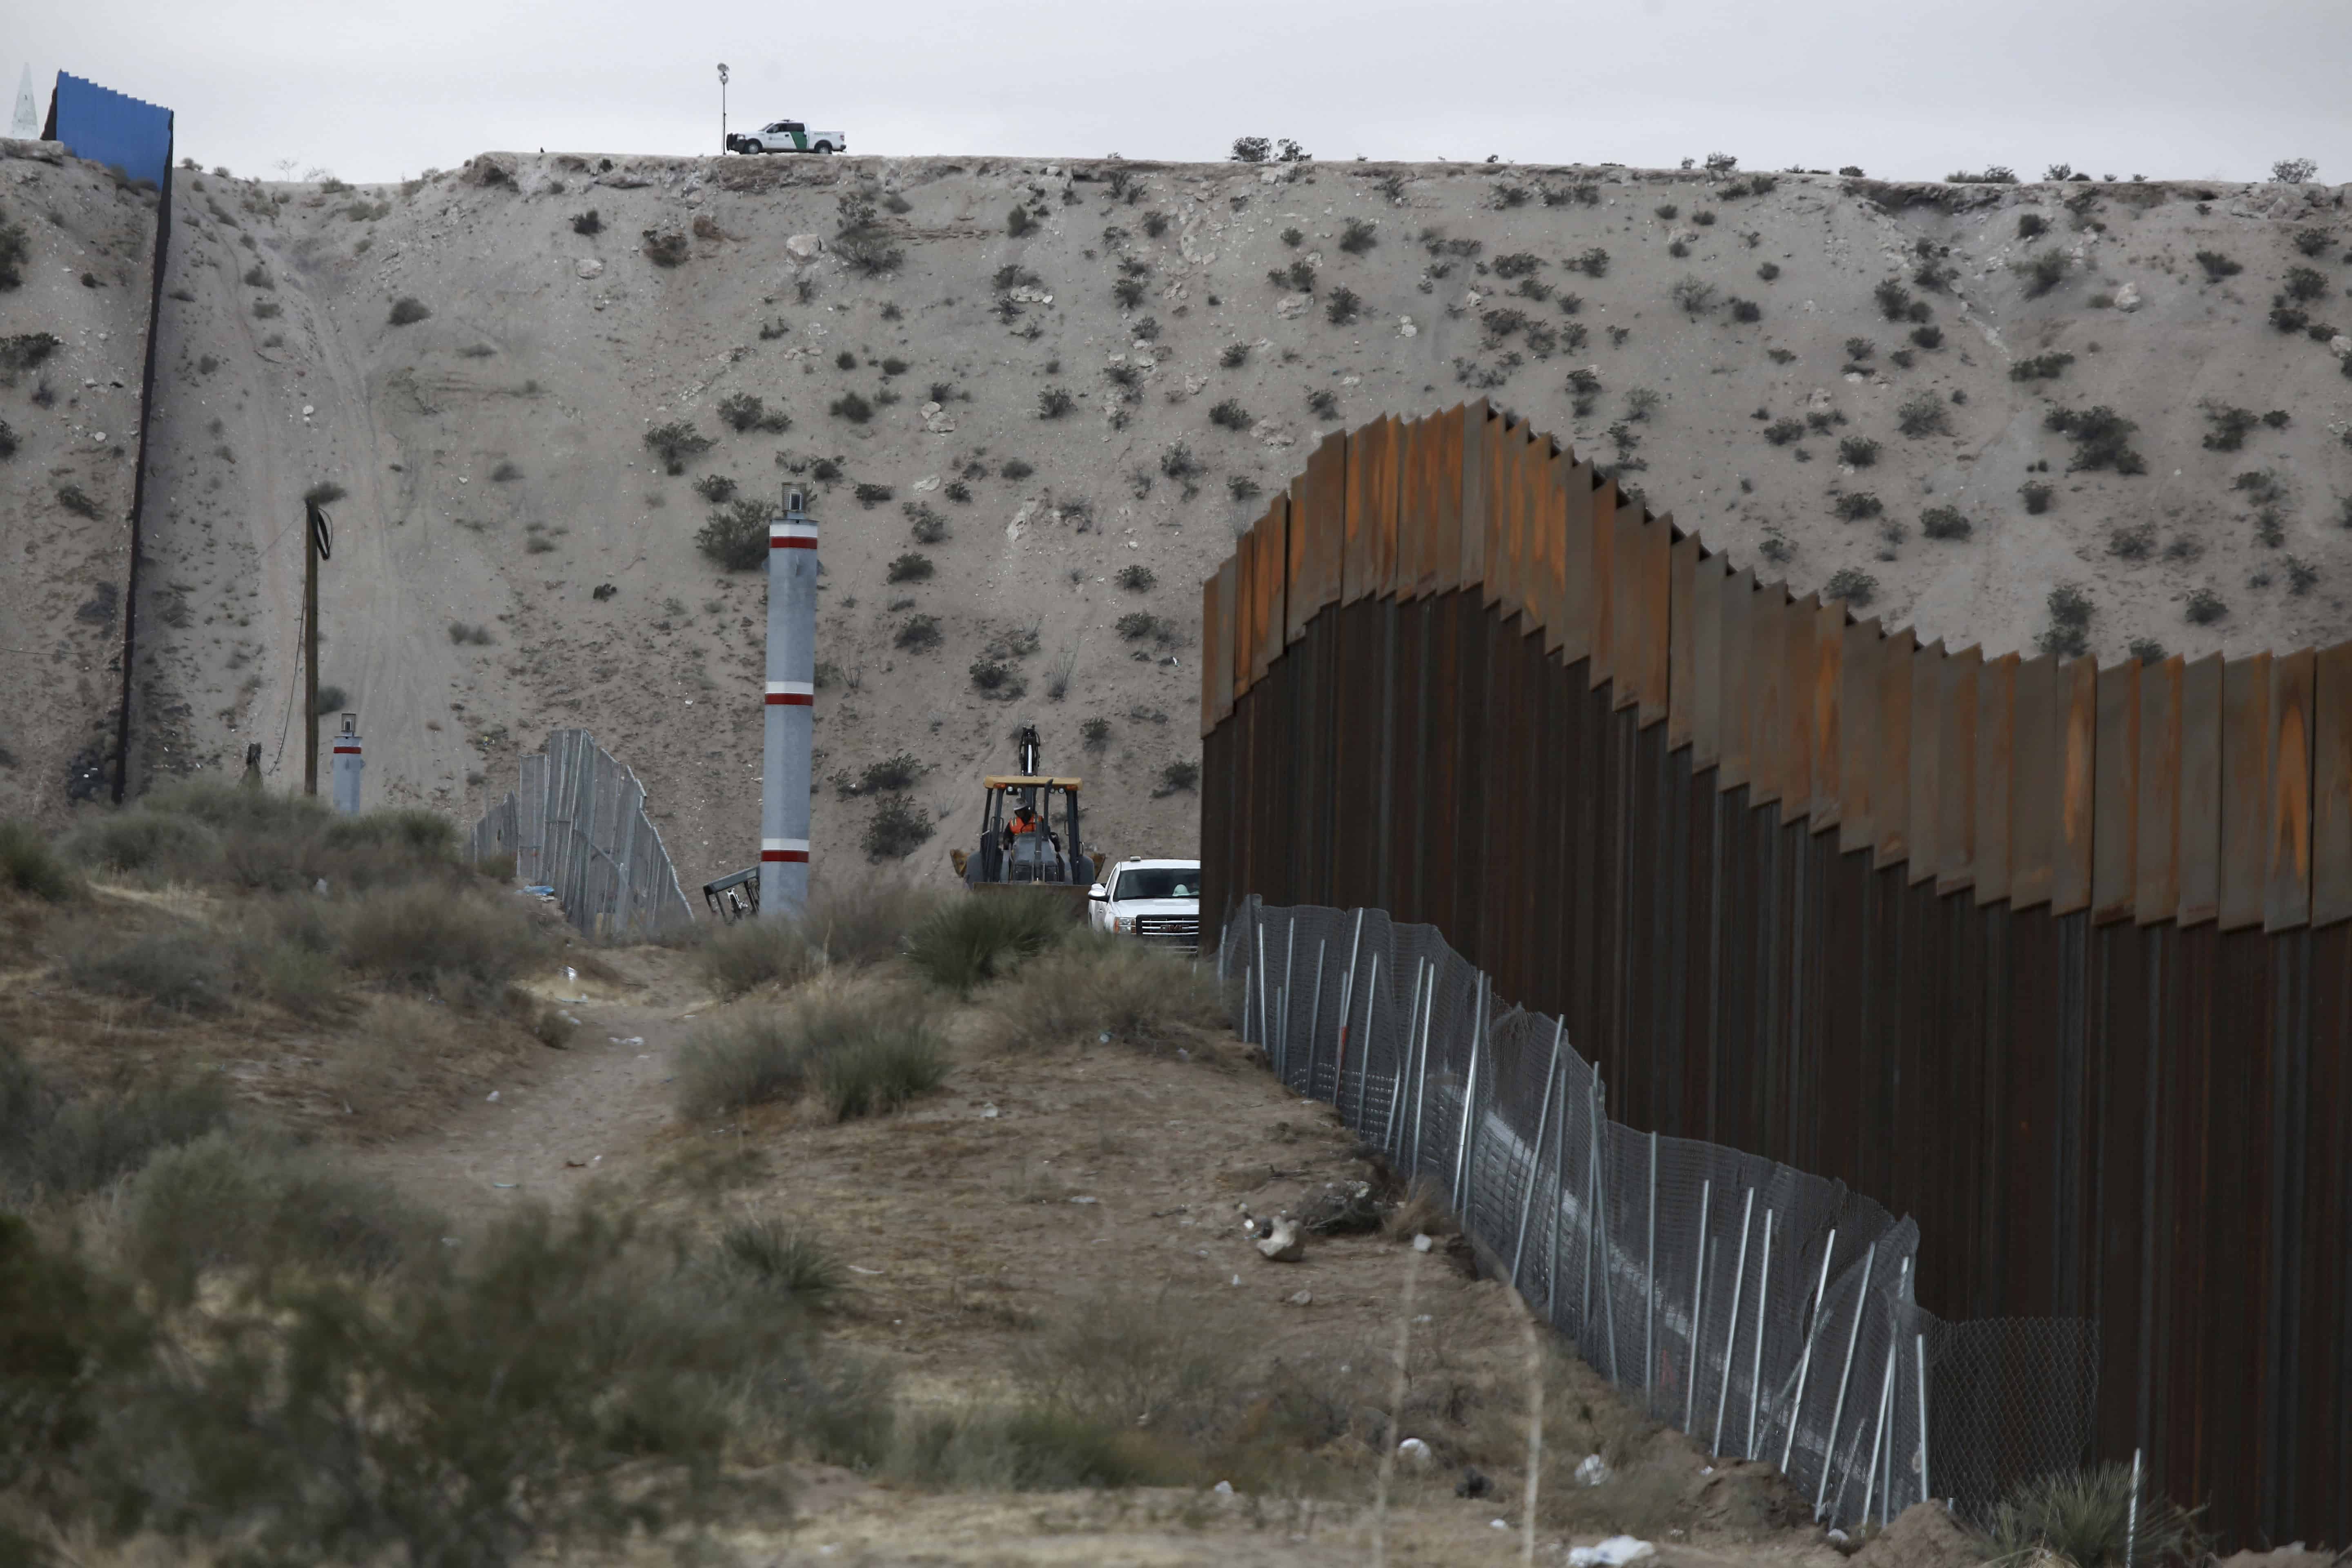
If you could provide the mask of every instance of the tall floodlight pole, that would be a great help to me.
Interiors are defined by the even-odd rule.
[[[304,795],[314,797],[318,795],[319,747],[318,658],[318,593],[320,563],[331,555],[331,529],[329,518],[318,503],[306,500],[306,563],[303,606],[306,733],[304,773]]]
[[[730,76],[729,67],[723,62],[718,64],[717,69],[721,90],[722,116],[721,154],[727,151],[727,121],[726,89]]]
[[[787,489],[782,519],[771,521],[768,574],[768,629],[764,710],[760,911],[763,919],[795,919],[805,908],[810,877],[810,815],[813,726],[814,599],[818,572],[818,529],[804,516],[803,492]]]

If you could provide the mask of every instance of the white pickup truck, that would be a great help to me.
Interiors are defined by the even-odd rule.
[[[1139,858],[1116,863],[1089,891],[1089,921],[1095,929],[1189,952],[1197,952],[1199,937],[1200,863],[1196,860]]]
[[[811,132],[801,122],[783,119],[750,132],[730,134],[728,138],[728,149],[740,153],[761,153],[781,152],[809,152],[826,153],[845,152],[845,135],[837,132]]]

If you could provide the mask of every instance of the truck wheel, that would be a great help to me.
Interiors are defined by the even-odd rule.
[[[814,144],[814,151],[821,154],[831,154],[835,150],[832,144],[826,142],[820,142]]]

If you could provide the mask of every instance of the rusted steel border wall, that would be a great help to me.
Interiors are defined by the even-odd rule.
[[[1203,944],[1238,900],[1385,909],[1398,921],[1427,922],[1525,1006],[1562,1016],[1629,1125],[1727,1144],[1846,1183],[1921,1226],[1920,1302],[1945,1316],[2089,1316],[2100,1325],[2100,1452],[2147,1451],[2156,1481],[2234,1542],[2352,1541],[2352,647],[2124,667],[1933,646],[1745,571],[1621,496],[1589,463],[1481,402],[1418,421],[1382,420],[1325,442],[1203,588]]]

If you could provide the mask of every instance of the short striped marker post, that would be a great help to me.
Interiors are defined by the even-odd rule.
[[[804,515],[802,491],[786,490],[782,518],[770,523],[768,629],[764,707],[760,910],[762,919],[795,919],[805,907],[809,887],[815,591],[818,574],[818,530]]]

